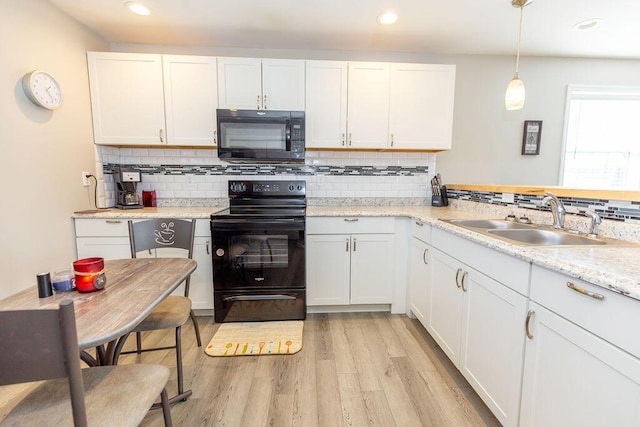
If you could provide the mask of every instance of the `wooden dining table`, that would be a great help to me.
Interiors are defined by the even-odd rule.
[[[36,285],[8,297],[0,300],[0,310],[49,309],[57,308],[62,300],[71,299],[74,303],[79,348],[82,352],[83,360],[90,364],[112,364],[114,360],[114,351],[119,339],[128,335],[153,309],[176,289],[197,267],[197,262],[186,258],[134,258],[105,261],[106,286],[101,290],[88,293],[82,293],[75,291],[55,293],[51,297],[39,298]],[[96,347],[96,355],[94,359],[85,350]]]

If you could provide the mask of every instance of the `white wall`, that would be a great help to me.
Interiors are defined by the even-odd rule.
[[[2,53],[0,71],[0,181],[2,185],[2,197],[0,245],[0,299],[30,285],[36,290],[36,274],[43,271],[53,271],[70,265],[75,258],[74,232],[70,215],[74,210],[89,208],[88,192],[81,185],[81,170],[93,172],[95,168],[86,60],[86,50],[108,50],[108,44],[44,0],[23,0],[10,2],[2,0],[0,4],[0,49]],[[34,69],[42,69],[52,74],[62,87],[64,100],[62,106],[53,112],[35,106],[25,96],[21,86],[21,76]]]

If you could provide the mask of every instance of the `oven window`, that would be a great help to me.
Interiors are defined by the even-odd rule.
[[[289,258],[288,239],[288,235],[258,235],[245,234],[230,237],[230,256],[232,268],[247,270],[259,270],[267,268],[287,268]]]
[[[285,127],[284,123],[250,123],[244,122],[238,123],[228,122],[220,124],[220,143],[223,148],[234,149],[273,149],[284,150],[286,145],[285,136]]]

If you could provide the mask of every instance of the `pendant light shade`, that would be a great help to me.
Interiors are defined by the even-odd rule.
[[[516,74],[509,84],[506,91],[505,98],[505,108],[508,110],[517,110],[523,108],[525,100],[525,88],[523,83]]]
[[[517,110],[523,108],[525,100],[525,90],[524,83],[518,77],[519,62],[520,48],[520,44],[522,32],[523,12],[524,7],[532,2],[534,0],[511,0],[512,6],[520,8],[520,20],[517,47],[516,61],[514,77],[510,82],[505,93],[505,108],[508,110]]]

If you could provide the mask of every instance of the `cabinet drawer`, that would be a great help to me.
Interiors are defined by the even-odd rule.
[[[636,357],[640,357],[640,343],[634,330],[640,323],[640,301],[630,298],[578,279],[534,265],[532,270],[531,291],[531,299],[559,315],[573,322],[609,342],[631,353]],[[584,291],[593,293],[598,299],[581,293],[569,287],[568,283]]]
[[[411,228],[411,235],[417,238],[425,243],[430,244],[431,242],[431,225],[411,218],[412,223]]]
[[[529,292],[530,263],[499,252],[455,235],[435,227],[434,226],[431,235],[431,245],[486,275],[492,278],[523,295],[528,296]]]
[[[75,219],[75,223],[76,237],[128,237],[128,218],[115,218],[113,219]]]
[[[349,217],[308,217],[306,221],[306,229],[308,234],[349,234],[366,233],[373,234],[394,233],[395,229],[395,217],[371,217],[351,216]]]
[[[210,237],[211,235],[210,220],[208,219],[197,219],[196,222],[195,236],[204,237]]]

